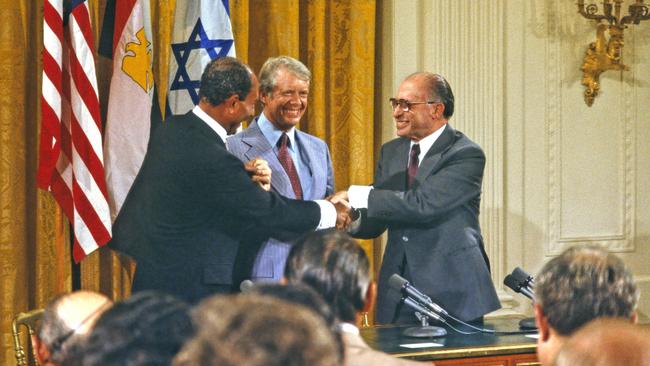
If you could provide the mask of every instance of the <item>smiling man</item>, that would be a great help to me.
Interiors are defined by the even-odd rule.
[[[360,211],[361,217],[350,226],[350,233],[359,238],[374,238],[388,228],[388,240],[380,271],[376,315],[378,323],[417,323],[412,310],[403,304],[401,292],[388,288],[389,277],[396,273],[402,276],[450,313],[466,321],[481,320],[483,315],[500,307],[494,286],[490,277],[489,261],[485,252],[478,218],[485,156],[480,147],[463,134],[453,129],[448,123],[454,112],[454,97],[450,86],[442,76],[426,72],[418,72],[409,76],[401,83],[396,97],[390,99],[398,137],[382,146],[373,186],[351,186],[348,192],[338,192],[337,196],[349,199],[352,206]]]
[[[271,189],[287,198],[308,200],[321,199],[333,193],[334,182],[332,164],[327,145],[320,139],[295,128],[307,109],[311,74],[307,67],[299,61],[286,55],[267,59],[260,71],[260,99],[264,106],[262,113],[258,116],[248,129],[228,139],[228,150],[244,162],[260,157],[267,161],[273,173],[271,177]],[[260,248],[258,253],[254,255],[255,261],[248,266],[252,267],[251,278],[255,281],[279,281],[283,274],[285,262],[291,247],[291,242],[297,238],[296,233],[278,232],[265,242],[250,246],[250,251]]]

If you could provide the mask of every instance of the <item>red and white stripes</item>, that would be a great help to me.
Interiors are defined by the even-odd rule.
[[[69,15],[63,13],[63,0],[44,0],[44,37],[42,103],[42,122],[38,179],[39,188],[50,190],[72,224],[75,238],[73,256],[77,262],[99,247],[107,243],[111,236],[111,224],[104,173],[100,113],[93,51],[94,45],[88,9],[85,1],[73,0]]]

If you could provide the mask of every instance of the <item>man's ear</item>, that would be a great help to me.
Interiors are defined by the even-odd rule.
[[[377,286],[375,282],[371,281],[366,292],[364,306],[363,311],[366,312],[370,312],[375,303],[377,291]]]
[[[550,331],[547,317],[544,314],[539,304],[535,304],[534,307],[536,325],[538,329],[539,333],[539,339],[543,342],[547,341],[550,336]]]
[[[36,356],[39,365],[47,365],[50,361],[50,353],[42,341],[36,336],[32,334],[32,343],[34,348],[34,352]]]

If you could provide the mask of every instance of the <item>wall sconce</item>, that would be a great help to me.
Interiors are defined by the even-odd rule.
[[[598,21],[597,27],[596,40],[588,46],[581,69],[583,73],[582,85],[586,87],[584,94],[586,105],[591,106],[600,89],[599,77],[602,72],[609,70],[629,70],[629,68],[621,62],[622,49],[624,44],[623,34],[626,24],[639,24],[640,21],[650,19],[650,12],[648,6],[644,4],[644,0],[637,0],[628,7],[628,15],[621,18],[621,7],[623,0],[603,0],[602,14],[599,13],[598,5],[594,4],[585,5],[584,0],[578,0],[577,4],[579,13],[586,18]],[[608,40],[605,34],[607,30],[609,34]],[[608,21],[608,25],[601,21]]]

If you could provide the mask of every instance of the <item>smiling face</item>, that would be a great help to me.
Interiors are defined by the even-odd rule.
[[[442,117],[442,111],[445,107],[440,103],[432,104],[419,104],[411,105],[408,111],[404,111],[401,107],[397,106],[393,111],[398,136],[409,138],[414,141],[418,141],[434,132],[439,128],[443,126],[446,122]],[[428,95],[426,84],[421,78],[414,77],[406,80],[399,87],[396,99],[403,99],[412,102],[423,102],[431,100],[431,96]]]
[[[262,93],[261,100],[264,104],[264,114],[279,130],[286,131],[298,124],[307,107],[309,91],[309,81],[301,79],[283,67],[277,70],[275,77],[275,84],[271,93]]]

